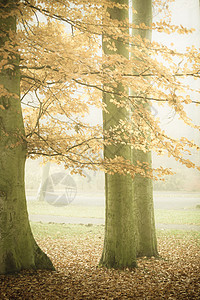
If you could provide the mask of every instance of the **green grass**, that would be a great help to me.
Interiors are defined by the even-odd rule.
[[[104,226],[100,225],[94,225],[90,226],[86,225],[61,224],[47,224],[37,223],[31,222],[31,226],[34,236],[40,238],[46,238],[50,237],[54,239],[75,239],[78,237],[85,237],[89,236],[95,238],[99,238],[103,239],[104,233]],[[193,239],[200,243],[200,232],[193,231],[175,230],[157,230],[157,238],[163,238],[172,237],[176,239]]]
[[[49,237],[57,239],[62,238],[68,238],[70,239],[78,237],[85,236],[92,234],[96,237],[98,236],[103,237],[104,233],[104,226],[100,225],[88,225],[60,224],[55,224],[57,223],[52,224],[48,224],[40,223],[30,222],[33,233],[36,237],[42,238],[46,238]]]
[[[156,230],[157,236],[158,238],[162,238],[173,237],[176,239],[185,239],[185,240],[189,239],[193,239],[196,240],[200,245],[200,232],[198,231],[186,231],[182,230],[168,229],[162,230],[164,229],[158,229]]]
[[[200,225],[200,210],[172,210],[156,209],[155,212],[155,217],[156,223],[173,224],[187,224]]]
[[[70,205],[63,207],[55,207],[45,202],[28,201],[28,208],[29,214],[39,214],[59,216],[73,217],[82,218],[104,218],[104,207],[100,206],[88,206]],[[155,217],[156,223],[175,224],[189,224],[200,225],[200,209],[192,210],[173,210],[155,209]]]
[[[52,215],[61,216],[83,218],[81,217],[90,218],[104,218],[104,207],[90,206],[69,205],[64,207],[55,207],[45,202],[27,201],[28,209],[29,214],[39,214]]]

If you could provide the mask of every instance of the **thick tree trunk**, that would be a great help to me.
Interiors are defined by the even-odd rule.
[[[106,209],[105,228],[104,247],[102,255],[100,262],[100,266],[104,266],[108,268],[117,268],[122,269],[127,267],[132,268],[136,266],[136,261],[135,234],[134,236],[135,228],[135,222],[133,217],[134,213],[134,204],[131,198],[132,192],[132,186],[131,178],[128,178],[128,176],[121,176],[117,174],[115,175],[106,175]]]
[[[134,179],[134,200],[136,204],[137,228],[137,257],[144,256],[150,257],[158,255],[157,248],[157,244],[155,224],[154,217],[153,193],[153,184],[151,179],[143,177],[137,174]],[[151,152],[145,153],[142,151],[138,150],[134,152],[134,159],[135,159],[141,162],[148,162],[151,166]]]
[[[3,67],[0,71],[0,84],[7,93],[0,95],[0,182],[0,274],[4,274],[17,272],[23,269],[46,269],[53,270],[54,268],[48,257],[39,248],[34,239],[30,228],[26,204],[24,182],[24,168],[26,156],[26,145],[23,121],[20,102],[20,77],[18,65],[19,63],[19,57],[10,51],[7,64],[15,64],[14,69]],[[0,19],[0,32],[4,34],[0,36],[0,47],[4,47],[5,43],[9,41],[8,32],[16,32],[16,20],[14,16]],[[17,1],[4,1],[0,0],[1,8],[5,4],[11,4],[6,8],[5,13],[10,12]],[[0,62],[2,62],[3,57],[0,57]]]
[[[108,268],[123,268],[127,267],[132,268],[136,266],[136,253],[135,230],[135,208],[132,196],[132,179],[129,175],[125,176],[117,174],[111,175],[105,173],[106,210],[105,219],[105,228],[104,247],[100,263],[101,266],[105,266]],[[127,112],[125,110],[117,108],[114,104],[109,103],[109,96],[104,94],[104,101],[107,105],[107,108],[110,113],[108,114],[104,113],[104,120],[105,128],[109,129],[110,126],[116,125],[117,120],[121,120]],[[118,144],[117,146],[112,145],[106,146],[104,150],[105,158],[112,158],[116,155],[121,156],[127,159],[130,159],[131,153],[130,147]]]
[[[137,174],[134,179],[134,201],[136,202],[137,212],[137,256],[158,256],[157,247],[156,233],[155,226],[154,216],[153,193],[153,187],[152,180],[148,178],[145,178]],[[132,0],[133,7],[137,12],[137,14],[133,14],[133,23],[138,25],[145,22],[145,25],[150,26],[152,22],[152,0]],[[133,162],[139,161],[142,162],[148,162],[151,167],[151,153],[149,152],[146,153],[142,151],[138,150],[133,150]],[[140,35],[142,38],[151,39],[151,30],[144,30],[136,29],[138,30],[133,30],[133,34]]]
[[[104,247],[100,263],[100,265],[109,268],[125,268],[127,267],[132,268],[136,266],[135,228],[134,211],[135,210],[134,203],[132,196],[132,179],[129,175],[125,176],[117,174],[113,175],[105,174],[105,179],[106,183],[105,187],[106,193],[106,204],[105,227]],[[119,120],[128,118],[129,114],[125,108],[119,108],[111,102],[111,98],[109,94],[104,93],[103,98],[104,103],[107,105],[108,114],[104,112],[103,117],[105,130],[109,130],[109,128],[119,124]],[[104,154],[105,158],[113,158],[117,155],[131,160],[131,151],[130,147],[119,143],[116,145],[107,145],[104,149]],[[109,12],[111,18],[121,21],[128,17],[128,9],[111,8]],[[117,50],[115,53],[128,57],[128,51],[123,43],[119,41],[114,41]],[[104,54],[113,54],[107,47],[107,44],[103,42]],[[117,94],[121,91],[125,91],[123,87],[119,84],[115,91]],[[116,3],[128,5],[128,0],[122,0],[120,1],[112,1]],[[122,99],[116,96],[114,100],[121,101]]]

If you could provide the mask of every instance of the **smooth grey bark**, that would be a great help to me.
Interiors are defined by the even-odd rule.
[[[19,64],[19,56],[11,51],[9,52],[10,57],[8,63],[15,65],[14,69],[2,68],[0,72],[0,83],[7,92],[7,95],[0,95],[0,173],[0,274],[4,274],[16,272],[25,269],[44,269],[55,270],[50,260],[44,252],[39,247],[36,243],[32,234],[28,218],[26,203],[24,181],[24,171],[26,156],[26,144],[23,120],[22,116],[20,98],[20,74],[18,66]],[[0,17],[0,32],[5,34],[0,36],[0,47],[4,47],[5,43],[9,41],[9,31],[16,32],[16,18],[12,16],[6,18]],[[0,1],[1,8],[8,3],[5,13],[10,12],[18,1],[4,1]],[[0,57],[1,62],[3,57]]]

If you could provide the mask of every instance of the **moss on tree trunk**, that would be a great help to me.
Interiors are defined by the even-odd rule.
[[[24,127],[21,109],[20,96],[20,86],[19,57],[15,51],[10,51],[7,61],[0,71],[0,84],[4,90],[0,96],[0,187],[0,274],[4,274],[17,272],[23,269],[46,269],[53,270],[54,268],[50,260],[44,252],[37,245],[32,234],[29,222],[26,204],[24,180],[24,171],[26,156],[26,145]],[[4,33],[0,38],[0,46],[3,48],[6,42],[9,42],[9,30],[11,34],[16,32],[16,18],[12,16],[0,19],[0,32]],[[5,8],[5,13],[11,12],[17,1],[0,1],[1,7],[5,4],[9,5]],[[8,64],[15,66],[12,68],[7,68]],[[1,62],[4,57],[0,57]]]
[[[149,257],[158,255],[157,248],[156,232],[155,225],[154,216],[153,193],[153,184],[151,179],[140,176],[138,173],[135,177],[133,182],[134,186],[134,200],[136,204],[137,228],[137,256],[145,256]],[[152,0],[133,0],[132,2],[133,8],[138,12],[133,14],[133,23],[137,25],[144,23],[148,26],[151,26],[152,20]],[[140,150],[133,150],[133,162],[135,163],[138,161],[143,162],[147,162],[151,168],[152,163],[151,158],[151,152],[144,152]],[[151,39],[151,30],[134,29],[133,32],[134,35],[140,35],[142,38]],[[134,94],[134,91],[131,92]]]
[[[118,174],[111,175],[105,173],[106,206],[104,247],[100,263],[100,265],[109,268],[118,268],[122,269],[127,267],[132,268],[136,266],[135,227],[134,211],[135,209],[132,194],[132,179],[129,175],[125,176]],[[109,93],[104,93],[103,100],[109,113],[104,112],[103,117],[104,125],[104,129],[107,130],[119,124],[120,119],[124,120],[129,117],[129,113],[124,107],[118,107],[110,101],[112,99]],[[104,147],[104,154],[105,158],[113,158],[117,155],[125,158],[131,160],[131,151],[130,146],[124,145],[120,143],[113,145],[108,145]],[[128,9],[120,9],[115,7],[108,9],[111,18],[122,21],[128,18]],[[126,45],[124,45],[122,41],[113,40],[117,50],[115,53],[124,56],[128,58],[129,54]],[[122,85],[118,83],[118,86],[114,88],[115,93],[126,92],[128,93]],[[104,55],[113,53],[107,46],[107,42],[103,42]],[[112,1],[116,3],[129,5],[127,0],[121,0],[119,1]],[[121,101],[121,97],[115,96],[115,101]]]
[[[153,184],[151,179],[143,177],[137,174],[134,179],[134,200],[136,204],[136,209],[137,231],[136,239],[137,243],[137,257],[145,256],[149,257],[158,255],[157,248],[157,244],[155,224],[154,216],[153,193]],[[141,162],[147,162],[151,165],[151,152],[145,153],[142,151],[138,150],[134,152],[134,159],[135,159]]]

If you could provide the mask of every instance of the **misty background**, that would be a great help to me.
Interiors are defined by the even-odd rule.
[[[81,206],[89,206],[100,211],[99,217],[102,217],[102,213],[104,209],[104,172],[84,170],[84,176],[76,175],[70,175],[70,170],[66,170],[62,165],[57,165],[53,163],[43,164],[43,158],[33,160],[29,158],[26,163],[26,193],[28,202],[44,201],[46,206],[57,207],[62,206],[63,211],[69,210],[72,205],[79,212]],[[155,208],[193,209],[200,204],[200,175],[198,171],[187,168],[176,162],[173,158],[165,156],[158,156],[153,152],[153,167],[163,166],[172,168],[176,175],[168,176],[165,181],[158,181],[154,182],[154,198]],[[200,23],[199,0],[193,0],[187,1],[181,0],[177,0],[169,5],[172,11],[172,23],[190,28],[195,28],[195,32],[188,35],[168,34],[153,32],[153,40],[160,42],[168,46],[172,47],[172,42],[174,48],[180,51],[184,50],[188,46],[194,45],[200,47]],[[161,127],[171,136],[178,138],[184,136],[195,141],[199,146],[200,138],[199,133],[182,122],[167,105],[162,107],[159,106],[155,103],[153,107],[154,114],[161,119]],[[192,104],[186,107],[188,114],[195,124],[200,124],[199,119],[200,113],[199,106]],[[91,123],[97,122],[101,123],[102,119],[101,112],[92,110],[89,119]],[[199,165],[200,159],[200,154],[195,152],[188,158],[195,162]],[[186,82],[195,89],[199,88],[200,84],[199,80],[192,80]],[[154,22],[163,16],[154,12]],[[198,94],[194,92],[192,95],[193,99],[200,101]],[[37,214],[41,214],[45,212],[39,210]]]

